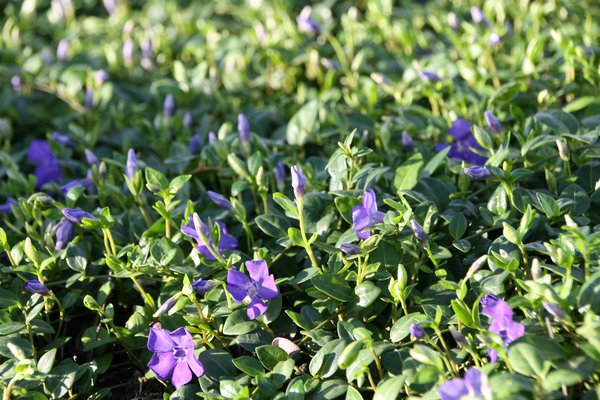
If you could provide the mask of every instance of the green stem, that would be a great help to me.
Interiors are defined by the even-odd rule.
[[[60,301],[53,291],[51,291],[50,294],[51,298],[55,301],[59,310],[59,323],[58,328],[55,335],[55,340],[59,338],[61,333],[64,321],[64,309],[61,302]]]
[[[319,265],[314,255],[311,247],[309,243],[306,235],[306,231],[304,223],[303,212],[303,200],[301,197],[297,199],[297,205],[299,216],[299,225],[302,238],[305,246],[304,247],[308,255],[312,265],[315,269],[320,269]]]

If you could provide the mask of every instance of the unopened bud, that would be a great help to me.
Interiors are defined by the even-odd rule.
[[[410,221],[411,226],[415,236],[419,242],[423,243],[422,244],[427,242],[428,240],[428,236],[421,225],[415,220],[414,219]]]
[[[570,152],[567,144],[564,140],[558,139],[557,138],[556,143],[559,153],[560,158],[564,161],[569,161]]]

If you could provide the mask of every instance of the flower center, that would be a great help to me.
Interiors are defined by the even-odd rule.
[[[173,354],[175,358],[180,359],[185,358],[186,356],[186,351],[183,349],[175,349],[174,354]]]

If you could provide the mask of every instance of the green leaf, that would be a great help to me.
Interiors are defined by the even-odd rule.
[[[373,400],[386,400],[399,398],[399,396],[403,389],[405,378],[404,376],[400,375],[379,382],[375,391],[374,395]]]
[[[456,213],[451,219],[449,225],[449,231],[451,236],[456,240],[460,239],[464,234],[467,228],[467,222],[466,218],[463,213]]]
[[[547,372],[546,366],[544,364],[544,360],[541,358],[540,353],[534,345],[527,343],[518,343],[510,346],[508,354],[508,360],[513,369],[519,373],[526,376],[543,378]]]
[[[270,345],[264,345],[258,347],[255,349],[257,356],[261,363],[265,368],[272,371],[279,362],[287,360],[289,357],[287,353],[282,349],[276,346]]]
[[[557,202],[561,210],[572,215],[581,215],[590,208],[590,199],[588,195],[582,187],[576,184],[569,184],[562,192]]]
[[[226,320],[223,326],[223,333],[226,335],[230,335],[235,336],[249,333],[259,328],[261,324],[257,321],[248,319],[246,310],[236,310],[229,315]]]
[[[252,182],[252,179],[248,171],[245,163],[237,156],[233,153],[228,155],[227,160],[229,165],[238,176],[244,179],[249,182]]]
[[[597,271],[589,277],[581,288],[579,292],[578,303],[578,307],[581,308],[589,306],[590,310],[596,314],[596,315],[600,315],[600,271]]]
[[[451,305],[456,315],[462,323],[468,327],[475,329],[478,328],[472,317],[471,312],[468,306],[461,300],[454,299],[451,301]]]
[[[7,308],[8,308],[19,303],[19,301],[17,295],[11,291],[6,290],[4,289],[0,289],[0,309]]]
[[[222,349],[208,349],[200,353],[198,357],[204,366],[205,368],[205,373],[206,377],[216,380],[223,378],[234,377],[236,369],[233,363],[233,359],[229,352]]]
[[[543,212],[550,218],[558,217],[560,214],[560,209],[556,201],[550,196],[544,193],[540,192],[536,192],[536,196],[538,200],[539,204],[538,208]]]
[[[342,339],[335,339],[325,344],[313,357],[309,365],[309,372],[315,377],[319,377],[326,378],[331,376],[338,370],[338,360],[342,352],[346,346],[346,342]]]
[[[326,294],[332,298],[344,302],[349,302],[353,301],[354,297],[353,291],[346,281],[338,275],[328,273],[324,273],[316,276],[311,279],[311,283],[320,291]]]
[[[39,360],[37,364],[37,369],[40,373],[45,374],[47,374],[51,370],[54,363],[55,358],[57,350],[56,348],[52,349],[51,349],[42,355]]]
[[[266,234],[272,237],[279,238],[287,237],[287,231],[290,226],[290,224],[287,219],[278,215],[270,214],[266,214],[264,215],[260,215],[255,218],[255,221],[258,227]]]
[[[366,281],[357,286],[354,291],[355,294],[358,298],[357,306],[362,308],[366,308],[374,302],[379,299],[379,295],[381,294],[381,289],[372,282],[370,281]]]
[[[423,173],[430,176],[434,174],[437,169],[444,161],[447,155],[451,148],[450,145],[439,152],[428,162],[424,168]]]
[[[169,183],[169,187],[168,189],[170,194],[174,195],[179,192],[184,185],[191,179],[191,175],[182,175],[175,178]]]
[[[11,334],[20,332],[25,329],[25,324],[24,324],[20,322],[8,322],[0,325],[0,336],[9,335]]]
[[[415,187],[418,182],[424,162],[421,153],[416,153],[396,169],[394,179],[394,188],[397,190],[409,190]]]
[[[296,219],[298,219],[299,214],[296,206],[288,197],[283,194],[279,193],[274,193],[273,196],[273,200],[283,209],[293,217]]]
[[[44,380],[44,386],[45,392],[49,393],[53,398],[57,399],[62,398],[71,390],[74,383],[78,368],[78,365],[71,361],[67,361],[63,364],[58,366],[51,370]]]
[[[434,367],[439,371],[443,371],[444,368],[442,360],[438,353],[429,347],[421,344],[416,344],[413,349],[409,350],[410,355],[417,361],[423,364],[430,365]]]
[[[147,186],[152,186],[158,187],[162,191],[167,191],[169,188],[169,183],[165,176],[159,171],[149,167],[145,168],[145,175]]]
[[[577,132],[579,128],[579,123],[575,117],[571,114],[567,112],[560,110],[548,110],[539,112],[534,116],[537,120],[554,130],[560,133],[569,133],[573,134]]]
[[[300,108],[289,121],[286,131],[286,137],[288,144],[302,146],[307,142],[309,138],[318,128],[318,120],[319,102],[316,100],[312,100]]]
[[[248,356],[242,356],[232,360],[234,365],[241,371],[251,376],[255,377],[265,372],[260,362],[256,358]]]

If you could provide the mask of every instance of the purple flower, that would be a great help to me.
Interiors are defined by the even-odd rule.
[[[109,77],[109,75],[107,71],[103,70],[99,70],[95,72],[94,77],[96,84],[99,86],[108,81]]]
[[[238,131],[241,142],[248,143],[250,139],[250,126],[247,117],[242,113],[238,114]]]
[[[343,243],[338,246],[338,247],[342,252],[348,255],[355,255],[360,254],[361,250],[359,246],[355,244],[347,243]]]
[[[115,0],[103,0],[103,4],[107,12],[112,15],[117,9],[117,5]]]
[[[193,289],[195,290],[197,294],[201,295],[204,294],[209,291],[216,286],[217,282],[213,281],[208,281],[201,278],[199,278],[199,279],[191,283]]]
[[[425,330],[420,324],[416,323],[412,324],[409,328],[410,335],[418,339],[422,339],[425,335]]]
[[[302,10],[298,16],[296,17],[296,21],[300,30],[306,33],[315,33],[319,34],[321,31],[321,26],[315,22],[310,16],[312,9],[310,6],[305,6]]]
[[[513,310],[504,300],[500,299],[494,295],[488,294],[481,299],[482,313],[490,317],[492,321],[488,329],[490,332],[498,334],[503,341],[505,348],[508,349],[508,345],[514,340],[524,335],[525,329],[524,325],[512,320]],[[496,351],[492,349],[488,349],[488,353],[491,362],[496,362],[498,355]]]
[[[467,339],[464,334],[463,334],[455,329],[450,327],[449,330],[454,339],[457,344],[457,345],[461,346],[467,343],[468,342]]]
[[[13,75],[10,80],[13,90],[18,91],[20,91],[22,87],[22,81],[21,77],[17,75]]]
[[[208,244],[214,252],[214,247],[210,240],[210,235],[208,226],[200,221],[201,226],[200,226],[197,232],[192,215],[189,219],[189,224],[182,227],[181,232],[187,236],[194,238],[198,244],[195,248],[209,260],[215,260],[216,258],[202,241],[198,233],[201,228],[208,241]],[[215,222],[219,225],[220,231],[220,238],[217,246],[220,254],[224,250],[232,250],[238,247],[238,243],[237,239],[229,234],[226,225],[221,222]]]
[[[410,222],[413,232],[415,236],[419,242],[424,243],[428,241],[428,236],[421,225],[415,220],[413,218]]]
[[[162,303],[162,304],[153,315],[154,318],[158,318],[168,312],[177,302],[180,296],[180,294],[175,294],[177,295],[172,296]]]
[[[33,140],[30,145],[27,155],[27,159],[31,162],[36,165],[35,174],[37,178],[36,188],[39,188],[46,183],[51,181],[58,182],[61,178],[61,168],[60,163],[56,159],[47,141],[45,140]]]
[[[210,191],[207,191],[208,196],[211,200],[214,203],[219,207],[227,211],[233,211],[233,207],[230,201],[226,198],[220,194],[217,193],[209,190]]]
[[[377,210],[376,197],[375,193],[371,188],[363,193],[362,206],[360,205],[354,207],[352,213],[353,225],[352,229],[356,231],[357,237],[364,240],[368,239],[371,235],[369,230],[374,224],[383,222],[383,219],[385,214]]]
[[[553,303],[547,302],[543,302],[542,304],[545,310],[553,316],[554,318],[559,319],[563,318],[565,315],[565,311],[559,306]]]
[[[487,20],[483,13],[481,9],[475,6],[472,6],[470,10],[471,15],[473,22],[479,24],[481,23],[485,25],[487,24]]]
[[[138,170],[138,162],[135,151],[133,149],[129,149],[128,152],[126,166],[126,175],[129,179],[133,179],[135,175]]]
[[[204,368],[202,364],[196,357],[194,353],[194,344],[193,339],[189,331],[183,327],[171,332],[165,329],[151,328],[149,334],[147,345],[148,350],[154,353],[148,364],[148,366],[158,378],[165,381],[170,379],[175,388],[179,388],[192,380],[192,371],[198,378],[204,374]]]
[[[64,217],[68,220],[73,223],[80,223],[83,218],[94,219],[98,219],[90,213],[79,208],[63,208],[61,211]]]
[[[133,61],[135,46],[133,41],[129,39],[129,40],[125,41],[123,45],[122,52],[123,59],[125,66],[129,66],[133,65]]]
[[[90,109],[93,107],[94,99],[94,92],[93,88],[89,87],[86,90],[84,101],[84,105],[86,109]]]
[[[167,94],[164,101],[163,109],[163,113],[166,118],[170,118],[173,116],[175,109],[175,102],[174,98],[172,94]]]
[[[474,368],[470,368],[465,374],[464,378],[455,378],[448,381],[439,387],[438,391],[442,400],[459,400],[464,396],[469,396],[469,398],[478,398],[483,399],[482,388],[482,383],[483,373]]]
[[[437,82],[441,80],[440,76],[436,73],[431,71],[424,70],[419,72],[419,76],[424,80],[428,82]]]
[[[298,166],[292,166],[291,169],[292,185],[295,197],[298,199],[303,198],[305,191],[305,186],[306,178]]]
[[[188,146],[189,150],[192,155],[196,155],[200,153],[201,147],[201,138],[199,133],[195,133],[190,141]]]
[[[326,58],[322,58],[321,61],[321,63],[326,69],[331,70],[337,70],[341,68],[341,64],[338,61]]]
[[[448,130],[449,134],[454,138],[455,143],[451,145],[445,144],[440,144],[436,145],[436,151],[440,151],[449,146],[450,146],[449,157],[462,160],[472,164],[480,165],[484,165],[488,158],[479,155],[470,149],[472,147],[478,149],[482,149],[476,141],[471,131],[471,126],[470,122],[463,119],[458,119]]]
[[[414,144],[413,140],[407,131],[403,131],[401,141],[405,151],[409,152],[413,150],[414,148]]]
[[[484,114],[484,118],[488,127],[495,133],[500,133],[500,132],[502,128],[500,123],[498,119],[489,111],[485,111]]]
[[[216,136],[215,132],[211,131],[210,131],[208,135],[208,140],[210,145],[211,144],[218,140],[217,136]]]
[[[153,55],[153,51],[152,42],[148,39],[144,39],[141,44],[142,57],[147,60],[151,59]]]
[[[285,186],[285,166],[283,162],[279,161],[273,171],[275,178],[276,184],[278,188],[279,191],[283,191],[283,190]]]
[[[99,161],[97,157],[91,150],[87,149],[84,150],[86,158],[88,164],[93,165],[99,166]]]
[[[51,138],[57,143],[62,146],[67,147],[73,147],[75,146],[75,142],[65,133],[60,131],[55,131],[51,134]]]
[[[276,297],[279,293],[278,289],[275,283],[274,276],[269,274],[268,268],[266,262],[262,260],[256,260],[252,261],[246,261],[245,265],[250,277],[250,279],[243,273],[237,270],[229,270],[227,278],[227,284],[226,288],[238,304],[242,302],[246,297],[250,297],[250,303],[248,304],[247,313],[248,318],[252,320],[265,313],[267,306],[265,301]]]
[[[485,179],[490,177],[491,173],[487,168],[480,166],[476,166],[468,167],[463,170],[465,174],[474,179]]]
[[[33,294],[39,294],[43,296],[49,296],[50,292],[48,288],[38,280],[29,280],[24,283],[24,287],[25,289]]]
[[[72,238],[74,229],[73,225],[70,221],[65,218],[63,218],[54,226],[53,231],[55,234],[56,239],[55,248],[56,251],[60,251],[66,247]]]
[[[453,29],[457,29],[458,27],[458,20],[457,15],[453,12],[451,12],[447,14],[447,21],[449,26]]]
[[[0,212],[3,213],[8,214],[12,214],[12,212],[11,205],[14,204],[18,204],[18,203],[15,199],[11,197],[12,198],[8,198],[5,203],[1,204],[0,205]]]
[[[493,47],[494,46],[496,46],[502,43],[503,39],[504,38],[496,33],[492,33],[489,38],[488,40],[488,44]]]

